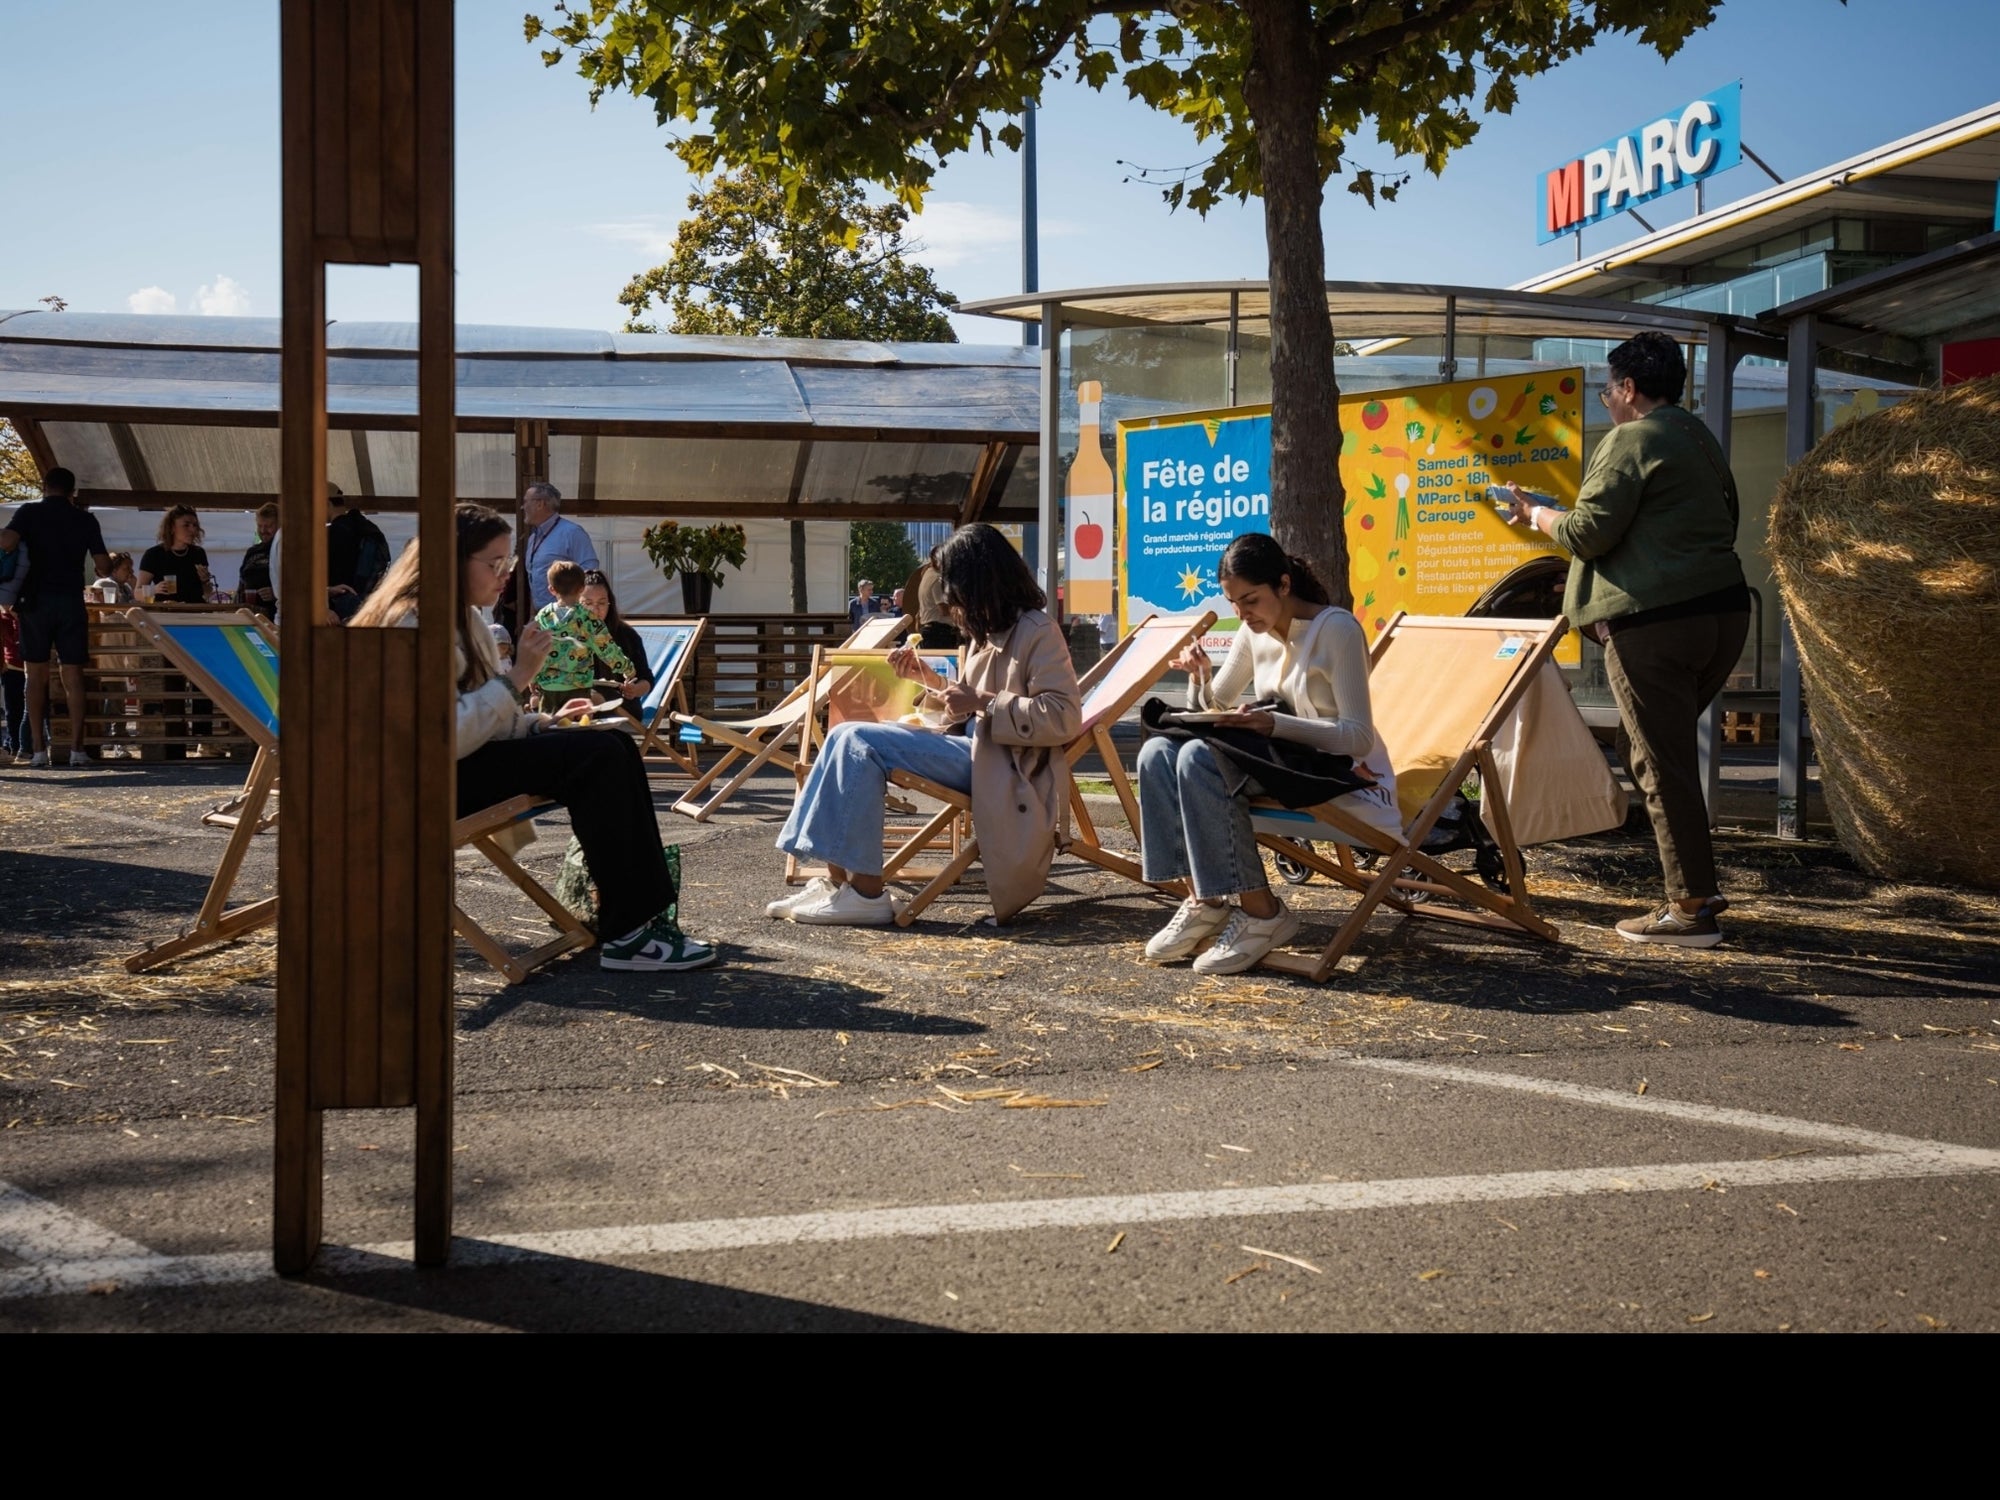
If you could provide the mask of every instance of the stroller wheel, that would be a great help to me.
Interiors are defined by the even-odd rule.
[[[1295,886],[1302,885],[1310,881],[1313,871],[1301,861],[1291,856],[1283,854],[1274,854],[1274,865],[1280,877],[1286,884]],[[1306,844],[1302,847],[1311,848],[1310,844]]]
[[[1503,858],[1498,848],[1481,845],[1475,852],[1475,869],[1483,881],[1492,889],[1502,894],[1510,894]]]

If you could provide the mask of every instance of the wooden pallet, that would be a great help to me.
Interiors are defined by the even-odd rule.
[[[1777,719],[1775,715],[1730,711],[1724,713],[1723,742],[1727,744],[1748,744],[1759,745],[1777,742]]]

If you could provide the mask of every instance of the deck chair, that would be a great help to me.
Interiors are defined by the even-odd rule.
[[[846,722],[894,723],[915,715],[923,690],[920,684],[897,676],[887,661],[889,651],[882,649],[816,648],[807,687],[808,706],[795,775],[802,786],[818,750],[834,728]],[[930,878],[938,868],[910,869],[911,859],[937,844],[955,856],[970,833],[969,818],[946,813],[916,827],[884,823],[885,879]],[[924,662],[948,681],[956,681],[961,671],[962,652],[955,649],[923,651]],[[788,854],[786,868],[787,884],[799,884],[825,871],[823,866],[809,867]],[[934,784],[903,772],[891,772],[891,782],[907,790],[920,790]],[[915,812],[912,804],[892,805],[892,811]],[[821,709],[826,720],[823,731],[819,725]]]
[[[1207,611],[1199,616],[1147,616],[1094,665],[1078,683],[1083,693],[1080,731],[1061,751],[1072,780],[1070,792],[1071,839],[1066,852],[1143,884],[1142,867],[1130,857],[1104,848],[1098,831],[1072,776],[1077,763],[1092,749],[1097,749],[1135,842],[1140,836],[1138,801],[1111,738],[1111,728],[1165,675],[1173,658],[1212,629],[1217,616]],[[964,874],[978,855],[977,836],[967,839],[951,860],[896,915],[904,927]],[[971,813],[968,795],[898,772],[890,780],[949,805],[918,833],[935,837],[945,817]]]
[[[1533,910],[1494,743],[1542,672],[1567,628],[1567,620],[1397,616],[1381,633],[1371,651],[1370,686],[1374,721],[1396,765],[1398,810],[1405,824],[1400,838],[1368,825],[1334,803],[1290,810],[1265,797],[1251,800],[1252,826],[1261,844],[1358,893],[1360,900],[1319,954],[1273,952],[1262,961],[1270,967],[1325,981],[1378,908],[1554,941],[1558,931]],[[1480,815],[1500,852],[1498,889],[1422,853],[1426,837],[1475,769],[1481,780]],[[1356,849],[1380,856],[1365,870],[1354,856]],[[1331,855],[1315,847],[1331,843]]]
[[[778,705],[767,713],[740,720],[723,720],[689,712],[675,712],[673,722],[722,747],[721,757],[691,784],[671,809],[704,822],[739,790],[746,780],[768,764],[796,774],[798,763],[796,751],[809,715],[807,697],[811,682],[810,670],[805,680],[792,689]],[[869,619],[844,642],[840,649],[884,649],[895,643],[910,627],[911,616],[882,616]],[[745,764],[715,791],[708,792],[739,760]]]
[[[169,614],[133,609],[124,617],[253,740],[256,751],[248,781],[229,812],[232,832],[195,920],[182,934],[124,959],[128,972],[142,972],[188,954],[223,944],[277,920],[277,898],[271,897],[231,907],[230,897],[253,838],[277,820],[267,809],[279,775],[278,642],[270,623],[248,610],[213,614]],[[558,804],[523,795],[456,821],[453,848],[475,847],[556,924],[558,936],[525,954],[511,953],[454,903],[454,929],[511,983],[522,983],[534,969],[563,953],[590,946],[596,938],[496,841],[504,831]]]
[[[654,685],[635,705],[617,704],[620,713],[639,726],[642,762],[651,757],[668,763],[660,769],[698,776],[700,735],[677,724],[673,716],[690,711],[683,676],[696,657],[699,641],[707,623],[706,618],[628,620],[645,650],[647,674]]]

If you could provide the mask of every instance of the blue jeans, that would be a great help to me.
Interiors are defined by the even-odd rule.
[[[1268,883],[1254,835],[1247,799],[1258,788],[1253,780],[1221,762],[1207,743],[1199,740],[1179,741],[1156,735],[1143,744],[1138,760],[1138,788],[1141,816],[1142,867],[1145,880],[1158,883],[1190,877],[1196,895],[1210,901],[1267,888]]]
[[[779,850],[803,858],[816,858],[855,874],[878,875],[884,864],[883,836],[888,772],[901,769],[961,792],[971,790],[971,739],[897,724],[849,722],[834,728],[821,748],[776,843]]]

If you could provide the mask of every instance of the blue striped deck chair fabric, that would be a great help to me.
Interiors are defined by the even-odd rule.
[[[664,761],[663,769],[679,771],[693,777],[699,774],[698,754],[702,739],[699,731],[677,723],[674,715],[687,713],[689,705],[684,678],[696,658],[699,642],[707,623],[705,618],[679,619],[633,619],[626,622],[638,635],[645,650],[647,671],[653,685],[636,705],[625,709],[640,725],[642,760]]]

